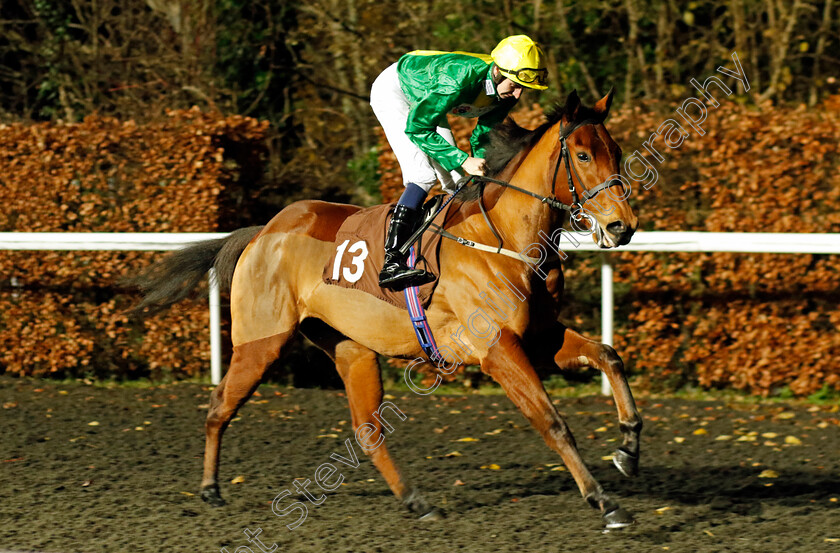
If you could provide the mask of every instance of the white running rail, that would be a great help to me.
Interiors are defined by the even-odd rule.
[[[580,237],[578,247],[571,243],[563,252],[588,251],[602,252],[602,341],[613,345],[613,272],[608,251],[710,252],[816,254],[840,254],[840,233],[827,234],[809,233],[724,233],[702,232],[636,232],[631,243],[616,250],[603,250],[586,237]],[[14,232],[0,234],[0,250],[36,250],[121,251],[134,250],[159,251],[179,249],[198,241],[226,237],[226,233],[36,233]],[[221,359],[219,290],[211,269],[210,292],[211,379],[214,385],[221,381]],[[610,388],[607,379],[602,377],[602,393],[609,396]]]
[[[580,237],[578,248],[571,243],[563,251],[567,253],[577,251],[602,251],[602,342],[613,346],[613,303],[614,299],[613,284],[613,271],[608,252],[639,251],[682,252],[724,252],[747,253],[812,254],[840,254],[840,233],[733,233],[703,232],[636,232],[633,237],[631,243],[614,250],[603,250],[587,237]],[[611,395],[608,379],[602,376],[601,391],[603,395]]]
[[[13,232],[0,234],[0,250],[46,250],[93,251],[161,251],[176,250],[196,242],[227,237],[227,233],[50,233]],[[210,340],[211,358],[211,381],[214,385],[220,383],[222,376],[220,313],[220,292],[213,268],[209,274]]]

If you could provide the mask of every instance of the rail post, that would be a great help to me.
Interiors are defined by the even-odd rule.
[[[613,270],[610,255],[602,253],[601,278],[601,299],[602,303],[601,316],[601,322],[602,342],[613,347],[613,326],[614,304],[613,277]],[[611,395],[611,389],[607,375],[602,373],[601,384],[601,394],[607,396]]]
[[[220,290],[215,268],[211,268],[208,273],[209,295],[210,325],[211,372],[211,384],[218,385],[222,379],[221,355],[220,304]]]

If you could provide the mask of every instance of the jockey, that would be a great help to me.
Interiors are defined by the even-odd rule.
[[[424,270],[408,268],[399,250],[413,232],[420,216],[420,209],[437,176],[446,192],[454,193],[454,184],[464,174],[483,175],[485,168],[484,154],[489,131],[506,117],[521,95],[523,87],[546,90],[547,72],[544,55],[539,46],[527,36],[517,35],[503,39],[489,55],[461,52],[413,51],[403,56],[379,75],[372,86],[370,103],[401,166],[405,189],[393,211],[385,244],[385,262],[379,277],[379,286],[395,289],[422,285],[435,279]],[[479,119],[470,139],[472,156],[457,148],[446,118],[447,114]]]

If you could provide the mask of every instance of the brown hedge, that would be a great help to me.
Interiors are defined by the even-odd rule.
[[[652,388],[672,388],[694,383],[709,388],[730,387],[766,396],[788,390],[797,395],[809,395],[824,387],[840,391],[840,343],[838,301],[840,297],[840,259],[835,255],[637,253],[615,253],[618,310],[616,346],[631,371],[640,375],[642,384]],[[710,109],[703,137],[689,129],[690,135],[678,149],[663,151],[664,163],[656,166],[661,179],[648,191],[637,185],[630,198],[644,230],[737,232],[840,233],[840,97],[834,95],[812,110],[803,106],[743,105],[725,98],[718,109]],[[567,300],[560,320],[598,336],[599,257],[580,253],[566,261]],[[627,155],[642,148],[642,142],[678,107],[659,104],[614,110],[606,126]],[[383,198],[396,198],[402,189],[399,168],[383,139],[380,161],[384,169]],[[514,115],[521,125],[532,128],[541,121],[542,111],[534,105]],[[453,118],[453,128],[462,147],[471,128]]]
[[[0,232],[212,232],[218,229],[220,196],[236,177],[240,168],[227,150],[261,151],[267,125],[248,118],[189,111],[170,112],[165,120],[143,126],[108,118],[89,117],[79,124],[0,125]],[[174,310],[143,322],[129,321],[121,312],[137,298],[115,288],[115,280],[139,269],[162,254],[145,252],[20,252],[0,251],[0,368],[14,374],[45,375],[87,374],[133,376],[194,375],[207,370],[208,328],[206,301],[198,299],[177,306]]]

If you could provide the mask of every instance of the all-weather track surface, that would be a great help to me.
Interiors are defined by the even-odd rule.
[[[607,457],[620,442],[613,402],[599,397],[554,400],[565,415],[592,472],[608,492],[637,517],[635,527],[605,533],[599,515],[582,500],[568,472],[505,396],[418,396],[407,392],[385,397],[408,416],[404,422],[385,412],[394,429],[386,441],[410,480],[449,517],[439,522],[419,522],[404,511],[366,457],[356,469],[329,459],[334,452],[348,458],[345,440],[352,435],[343,392],[261,386],[226,433],[222,451],[221,487],[228,504],[220,509],[204,504],[198,496],[204,440],[203,425],[210,387],[184,383],[150,388],[112,388],[0,377],[0,549],[57,553],[84,552],[205,552],[261,551],[257,544],[249,544],[243,530],[257,531],[267,549],[276,543],[278,552],[623,552],[840,552],[840,430],[837,405],[734,404],[668,399],[639,399],[644,424],[640,475],[633,480],[620,475]],[[308,517],[294,532],[285,528],[299,513],[282,518],[272,513],[271,502],[297,479],[313,481],[308,491],[321,495],[313,476],[319,466],[331,460],[346,480],[318,506],[308,504]],[[294,494],[281,502],[283,508],[296,499]]]

